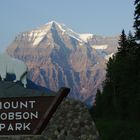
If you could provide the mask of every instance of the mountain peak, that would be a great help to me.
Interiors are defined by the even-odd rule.
[[[37,38],[39,37],[40,39],[36,39],[39,40],[39,41],[36,41],[38,42],[33,45],[38,45],[41,39],[48,31],[53,30],[61,31],[61,33],[69,36],[81,42],[82,43],[86,42],[91,38],[93,37],[93,34],[80,34],[75,32],[71,29],[66,26],[65,24],[57,22],[58,21],[53,20],[51,21],[40,27],[39,27],[36,29],[30,32],[33,32],[31,33],[35,32],[34,36],[35,38]],[[37,35],[36,37],[35,36],[36,35]]]
[[[59,23],[54,20],[51,21],[45,24],[48,25],[52,26],[56,25],[60,26],[60,23]]]
[[[56,24],[60,24],[56,21],[54,20],[51,21],[46,24],[52,24],[50,25]]]
[[[95,96],[97,89],[100,89],[102,85],[101,84],[105,77],[105,67],[109,57],[112,56],[115,51],[118,47],[118,38],[110,37],[110,38],[88,34],[80,34],[75,32],[62,23],[62,24],[55,21],[51,21],[46,24],[31,31],[25,32],[17,36],[15,40],[11,43],[7,50],[9,55],[22,60],[27,64],[29,73],[28,78],[32,81],[37,85],[51,89],[57,91],[61,87],[66,86],[71,87],[71,93],[69,96],[82,101],[89,105],[93,104]]]
[[[65,30],[63,29],[62,29],[62,25],[54,20],[53,20],[49,22],[44,25],[50,28],[56,28],[57,27],[62,30]]]
[[[45,25],[47,29],[56,29],[57,31],[57,28],[60,29],[63,33],[66,32],[64,33],[71,37],[76,39],[77,40],[81,42],[85,41],[81,39],[83,38],[80,38],[80,35],[72,30],[73,29],[68,28],[65,24],[61,23],[59,23],[53,20],[54,21],[51,21],[46,24]]]

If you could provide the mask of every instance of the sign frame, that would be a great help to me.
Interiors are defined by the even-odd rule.
[[[0,135],[40,135],[45,129],[48,123],[52,116],[55,112],[57,108],[65,97],[67,96],[70,91],[70,89],[65,87],[61,87],[63,88],[60,88],[56,95],[57,96],[37,96],[19,97],[14,97],[0,98],[0,117],[1,115],[0,122]],[[12,106],[17,107],[16,105],[22,104],[23,108],[25,107],[25,109],[21,110],[20,108],[20,113],[24,113],[27,117],[28,113],[28,110],[31,114],[32,112],[29,111],[34,111],[35,113],[34,109],[35,107],[35,110],[40,110],[44,109],[45,112],[36,112],[36,114],[32,114],[32,116],[35,118],[32,120],[26,120],[25,121],[25,116],[23,117],[24,119],[20,120],[22,122],[27,122],[25,127],[23,128],[27,128],[29,127],[27,124],[32,123],[38,123],[36,124],[32,124],[33,128],[29,128],[32,130],[30,131],[26,130],[28,131],[21,130],[21,131],[16,129],[11,131],[10,129],[12,129],[12,125],[15,126],[18,124],[19,120],[18,120],[20,116],[19,115],[19,109],[15,109],[15,113],[9,106],[9,105],[13,103],[10,102],[13,102],[14,105]],[[5,117],[3,111],[8,114],[13,113],[13,114],[18,112],[17,116],[16,115],[10,116],[10,119],[8,119],[4,118]],[[29,102],[29,108],[30,109],[26,110],[27,105],[28,104],[24,104],[25,100],[27,102],[25,103]],[[7,125],[8,127],[8,125],[10,126],[8,130],[10,130],[9,132],[3,127]],[[48,108],[45,108],[45,102],[46,102],[47,106],[46,107]],[[44,107],[36,106],[39,105],[39,104],[43,106],[44,106]],[[17,120],[13,118],[16,116],[18,119]],[[40,118],[36,118],[39,116],[41,116]],[[18,102],[19,102],[19,104],[15,103]],[[3,118],[2,117],[2,112],[3,114]],[[31,122],[34,121],[35,119],[35,122]],[[11,125],[11,126],[9,125],[10,123]],[[48,104],[47,102],[48,99]],[[35,101],[36,99],[36,103]],[[26,111],[26,115],[25,113]],[[22,102],[23,100],[23,103]]]

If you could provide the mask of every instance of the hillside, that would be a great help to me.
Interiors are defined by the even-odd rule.
[[[28,79],[29,79],[38,85],[48,88],[52,90],[57,91],[60,87],[65,86],[70,88],[71,90],[69,97],[80,100],[86,104],[91,106],[93,104],[95,96],[97,89],[102,87],[101,83],[104,79],[105,75],[106,62],[108,61],[109,56],[113,55],[116,50],[118,46],[118,37],[106,37],[90,34],[79,34],[75,32],[66,26],[55,21],[53,21],[30,31],[24,32],[16,36],[16,37],[7,49],[8,54],[13,57],[19,59],[23,61],[27,64],[29,72]]]

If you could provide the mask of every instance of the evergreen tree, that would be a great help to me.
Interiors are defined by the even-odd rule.
[[[94,112],[96,112],[95,116],[96,114],[96,117],[98,117],[102,116],[102,101],[101,97],[102,99],[101,94],[101,92],[98,88],[97,92],[95,102],[93,109]],[[98,104],[98,106],[96,106],[96,101]]]
[[[118,49],[118,53],[123,54],[121,55],[125,55],[127,51],[127,46],[128,44],[126,35],[124,30],[123,28],[122,33],[120,36],[120,39],[118,43],[120,47]]]
[[[137,60],[136,66],[137,64],[137,71],[136,69],[137,77],[140,78],[140,70],[139,72],[140,66],[140,0],[135,0],[134,5],[135,5],[134,18],[134,22],[133,26],[135,30],[135,38],[137,42],[137,50],[136,51],[137,59],[136,62]],[[140,80],[138,80],[139,82],[140,85]],[[140,93],[140,89],[139,87],[139,91]]]
[[[135,0],[135,4],[134,2],[135,6],[134,19],[135,21],[134,22],[135,36],[137,43],[137,47],[136,56],[137,54],[136,62],[137,68],[135,73],[137,73],[137,78],[138,88],[137,99],[138,97],[137,101],[139,102],[139,105],[136,106],[139,106],[140,109],[140,85],[139,87],[140,83],[140,0]]]
[[[136,51],[136,47],[137,43],[136,44],[135,38],[132,34],[130,30],[129,32],[128,37],[127,39],[129,52],[133,51],[132,52],[134,53]]]
[[[140,0],[135,0],[135,15],[134,13],[135,20],[134,24],[135,32],[134,37],[130,31],[127,37],[124,30],[123,29],[121,34],[122,35],[120,35],[118,52],[112,57],[114,58],[110,58],[107,64],[106,73],[106,78],[103,85],[103,91],[101,94],[98,90],[98,93],[96,97],[96,105],[95,114],[97,111],[97,116],[108,117],[112,117],[120,119],[135,119],[139,120],[140,116],[140,110],[139,112],[140,106]]]
[[[135,30],[135,35],[136,39],[140,45],[140,0],[135,0],[134,6],[135,4],[134,18],[135,22],[134,20],[134,25],[133,26]]]
[[[98,113],[98,108],[102,109],[102,112],[101,112],[97,114],[101,114],[105,117],[114,117],[120,119],[125,119],[131,116],[133,116],[132,113],[133,111],[133,114],[136,114],[137,107],[132,103],[135,102],[137,90],[137,78],[136,70],[137,68],[135,56],[135,47],[136,43],[134,38],[130,31],[128,37],[125,34],[124,30],[123,30],[118,43],[119,43],[120,47],[118,48],[118,52],[112,57],[114,58],[110,58],[107,64],[106,75],[106,79],[104,82],[103,91],[99,98],[97,95],[98,99],[96,102],[96,110]],[[135,112],[134,110],[135,107]]]

